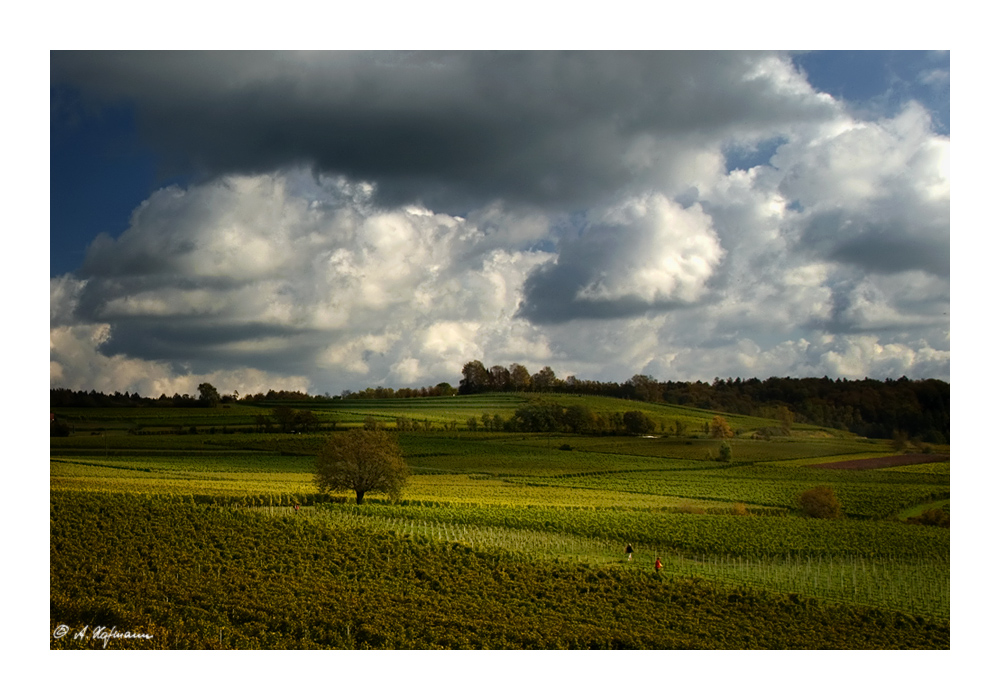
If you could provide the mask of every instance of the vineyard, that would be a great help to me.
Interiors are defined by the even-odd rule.
[[[893,456],[892,444],[798,426],[785,438],[751,439],[752,432],[773,422],[741,416],[730,463],[717,461],[719,440],[701,433],[634,436],[511,433],[473,429],[464,417],[510,411],[525,401],[521,396],[480,396],[346,401],[320,420],[337,421],[337,431],[375,415],[391,429],[405,412],[415,420],[396,434],[412,474],[398,501],[373,493],[360,508],[349,494],[319,495],[313,482],[315,455],[330,433],[287,434],[249,430],[260,410],[248,405],[207,409],[73,409],[83,429],[51,441],[50,624],[72,629],[98,625],[143,631],[152,638],[112,642],[115,648],[728,648],[949,648],[950,530],[906,521],[931,506],[949,512],[950,470],[946,445],[921,459],[897,457],[876,468],[824,468],[849,461]],[[802,517],[797,495],[818,484],[834,489],[845,515],[836,521]],[[557,397],[563,404],[588,401],[605,412],[645,405],[605,398]],[[692,410],[657,405],[658,421],[707,420]],[[94,643],[68,636],[52,639],[51,648],[92,648]],[[626,541],[636,548],[631,562],[621,553]]]

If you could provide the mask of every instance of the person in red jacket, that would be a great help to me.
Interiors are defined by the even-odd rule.
[[[656,573],[659,575],[662,568],[662,564],[660,559],[661,558],[657,557],[654,564]]]

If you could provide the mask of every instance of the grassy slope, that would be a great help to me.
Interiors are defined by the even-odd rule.
[[[368,415],[391,424],[398,415],[417,420],[429,420],[437,427],[457,419],[462,430],[468,417],[481,418],[483,413],[509,418],[519,406],[529,401],[547,401],[565,406],[584,405],[599,414],[622,413],[639,409],[672,431],[677,419],[686,425],[689,433],[701,432],[705,423],[710,421],[717,412],[666,404],[647,403],[606,397],[565,394],[485,394],[470,396],[367,400],[342,400],[296,404],[296,409],[309,409],[323,422],[334,420],[344,424],[361,424]],[[79,430],[127,430],[132,428],[233,426],[251,427],[257,415],[270,415],[272,408],[268,406],[234,404],[208,408],[66,408],[56,410],[57,416],[71,423]],[[760,427],[779,425],[776,421],[733,414],[722,414],[736,431],[752,430]],[[803,426],[799,429],[818,429],[814,426]]]

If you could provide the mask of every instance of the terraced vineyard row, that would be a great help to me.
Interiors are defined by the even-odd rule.
[[[393,506],[386,504],[377,508],[348,510],[360,517],[396,518],[461,526],[488,527],[555,532],[605,541],[640,543],[644,548],[702,554],[765,557],[785,555],[810,555],[897,558],[945,557],[949,551],[949,531],[937,528],[915,527],[896,522],[870,521],[829,521],[791,517],[767,517],[624,511],[615,509],[566,508]],[[336,517],[343,507],[333,504],[320,507],[320,512],[328,508]]]
[[[940,541],[934,552],[904,558],[810,551],[803,553],[762,556],[747,556],[716,552],[697,555],[689,553],[691,547],[676,547],[666,551],[654,543],[639,548],[630,563],[623,561],[621,540],[566,534],[553,527],[550,519],[545,530],[457,522],[452,519],[422,519],[373,513],[361,515],[354,508],[325,505],[309,515],[325,521],[351,526],[372,527],[418,538],[463,544],[484,551],[498,550],[523,555],[532,561],[539,559],[626,565],[639,572],[652,570],[653,559],[659,558],[664,565],[662,575],[694,576],[776,591],[794,591],[802,595],[836,601],[875,606],[947,620],[950,612],[950,557]],[[296,511],[286,508],[268,508],[261,511],[269,515],[293,515]]]
[[[565,478],[556,482],[527,477],[508,479],[515,483],[529,484],[556,483],[563,487],[598,488],[640,494],[695,498],[726,503],[742,502],[746,504],[782,508],[795,508],[797,495],[811,486],[836,483],[836,492],[848,515],[869,518],[887,518],[911,504],[947,497],[950,491],[948,484],[873,483],[839,482],[825,479],[823,474],[813,474],[798,480],[754,478],[742,478],[728,471],[711,473],[699,472],[692,476],[672,472],[647,472],[631,474],[610,474]]]

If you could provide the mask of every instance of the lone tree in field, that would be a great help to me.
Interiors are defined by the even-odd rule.
[[[805,515],[816,518],[833,519],[841,517],[841,505],[833,489],[827,486],[817,486],[800,494],[798,499],[799,505]]]
[[[356,503],[360,505],[367,492],[381,492],[397,498],[409,475],[409,471],[396,440],[383,430],[350,430],[345,433],[331,437],[323,447],[317,457],[314,481],[320,492],[351,490],[356,493]]]

